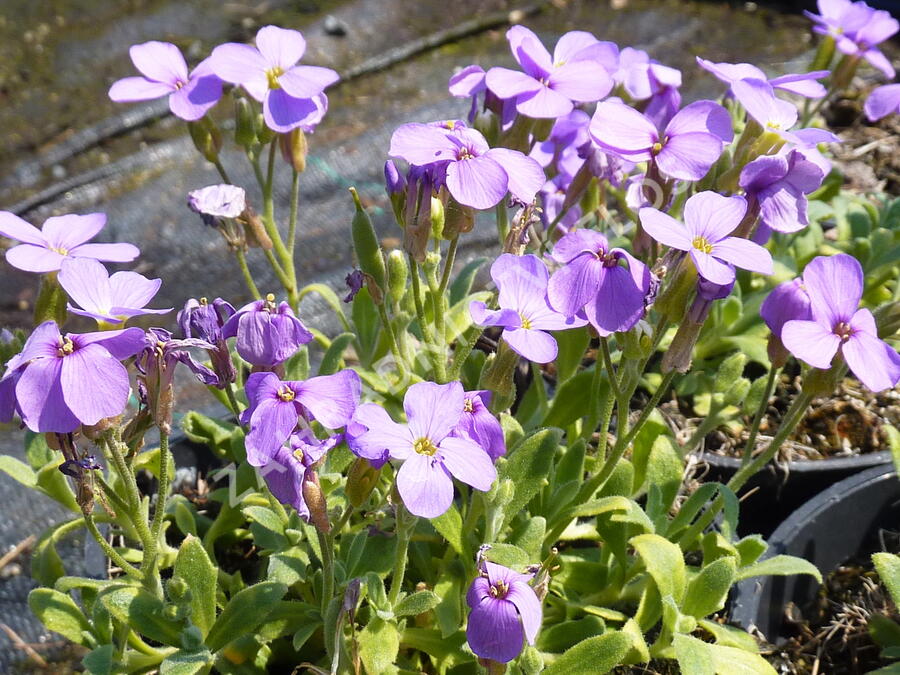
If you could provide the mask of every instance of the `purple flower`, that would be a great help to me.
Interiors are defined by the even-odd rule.
[[[546,180],[543,170],[537,162],[520,152],[504,148],[490,148],[483,136],[476,130],[458,126],[451,129],[425,124],[414,123],[401,126],[392,135],[389,155],[403,159],[415,166],[427,166],[439,163],[445,168],[447,190],[461,204],[478,209],[490,208],[499,203],[508,192],[522,202],[531,203]]]
[[[317,481],[316,470],[327,452],[331,450],[343,440],[343,435],[339,434],[320,441],[307,429],[290,437],[290,447],[279,446],[260,472],[263,476],[270,490],[279,502],[294,507],[299,515],[307,522],[311,522],[311,512],[304,495],[304,484]]]
[[[700,67],[714,75],[719,80],[730,85],[737,81],[751,79],[767,82],[774,88],[808,98],[823,98],[827,92],[824,86],[816,80],[827,77],[830,73],[826,70],[795,74],[789,74],[769,79],[762,70],[748,63],[716,63],[697,57],[697,62]]]
[[[219,218],[237,218],[246,210],[246,194],[243,188],[228,184],[218,184],[191,191],[188,195],[188,207],[193,211],[201,215],[205,224],[213,227],[217,226]]]
[[[801,278],[781,283],[772,290],[763,302],[760,308],[760,314],[773,335],[780,338],[784,324],[792,320],[812,321],[811,304],[810,298],[804,287]]]
[[[797,358],[818,369],[829,369],[836,353],[840,352],[853,374],[870,390],[879,391],[894,387],[900,379],[900,355],[887,343],[879,339],[874,318],[869,309],[858,309],[863,290],[863,271],[858,261],[845,253],[829,257],[818,256],[805,267],[803,274],[803,285],[810,299],[812,320],[788,320],[782,328],[781,337],[785,347]]]
[[[463,412],[457,425],[451,434],[463,438],[467,438],[486,450],[491,459],[495,461],[506,452],[504,433],[499,421],[490,411],[487,406],[490,402],[492,394],[489,390],[476,390],[464,393]]]
[[[537,256],[529,254],[521,257],[504,253],[491,266],[491,276],[499,291],[499,310],[489,310],[483,301],[470,302],[470,313],[475,323],[481,326],[503,326],[502,337],[514,351],[525,358],[538,363],[548,363],[556,358],[558,349],[555,337],[544,331],[553,330],[562,330],[586,325],[587,320],[576,317],[568,317],[551,306],[547,298],[549,274],[545,265]]]
[[[223,80],[241,86],[256,100],[262,102],[265,122],[270,129],[284,134],[298,127],[310,130],[320,121],[327,107],[327,98],[322,91],[340,78],[334,70],[322,67],[296,65],[305,52],[306,42],[300,32],[266,25],[256,33],[256,47],[235,43],[228,43],[216,47],[209,58],[211,70]]]
[[[252,466],[263,466],[274,456],[275,452],[290,436],[298,425],[307,426],[312,417],[324,426],[335,430],[347,424],[359,403],[361,387],[359,376],[353,370],[345,370],[333,375],[314,377],[304,381],[281,381],[275,373],[267,372],[252,373],[247,380],[245,388],[250,407],[241,414],[241,422],[251,426],[246,438],[247,460]]]
[[[584,111],[574,109],[571,113],[558,119],[555,123],[547,139],[534,145],[529,156],[537,161],[544,169],[554,164],[558,171],[573,177],[585,159],[579,156],[579,148],[590,141],[588,130],[590,118]]]
[[[589,33],[581,31],[571,31],[562,36],[556,46],[552,57],[534,33],[523,26],[513,26],[506,33],[514,57],[524,72],[498,67],[491,68],[486,75],[486,86],[501,99],[514,99],[518,113],[532,118],[555,118],[570,113],[574,102],[595,102],[606,96],[613,88],[613,80],[602,63],[614,47],[611,43],[602,43]]]
[[[704,191],[689,197],[684,208],[684,224],[656,209],[648,207],[642,208],[639,213],[641,223],[647,233],[659,242],[675,249],[689,252],[700,276],[715,284],[724,285],[730,283],[736,277],[732,265],[764,274],[771,274],[773,270],[772,258],[768,251],[753,242],[728,235],[736,229],[744,217],[747,207],[746,199],[739,196],[726,197],[710,191]]]
[[[453,477],[481,491],[489,490],[497,475],[493,462],[486,449],[469,439],[450,435],[459,423],[464,409],[464,391],[459,381],[441,385],[430,382],[413,384],[407,391],[403,401],[408,424],[396,424],[388,415],[373,414],[370,406],[361,406],[362,420],[356,414],[353,419],[368,430],[348,438],[351,449],[359,456],[382,463],[386,456],[404,462],[397,472],[396,485],[406,507],[413,514],[428,518],[440,516],[450,507],[453,497]]]
[[[501,128],[505,130],[513,121],[516,115],[515,99],[501,99],[487,87],[486,82],[485,71],[479,65],[470,65],[460,70],[451,77],[448,84],[449,91],[452,96],[462,98],[471,98],[471,104],[467,119],[470,124],[474,122],[478,113],[479,105],[479,95],[484,94],[484,108],[493,111],[500,119]]]
[[[474,580],[467,593],[467,602],[472,610],[468,620],[466,634],[468,643],[473,652],[479,657],[503,663],[511,661],[522,651],[524,640],[533,645],[542,622],[542,610],[541,603],[529,582],[533,576],[526,574],[520,574],[506,567],[484,560],[479,577]]]
[[[117,272],[110,276],[102,264],[92,258],[69,258],[63,260],[58,278],[60,284],[69,296],[79,307],[68,304],[68,311],[74,314],[94,318],[100,326],[123,323],[132,317],[153,314],[166,314],[173,309],[148,309],[144,306],[155,296],[162,282],[159,278],[151,280],[137,273],[129,271]]]
[[[571,176],[561,173],[546,183],[539,194],[542,207],[541,218],[544,228],[549,227],[559,216],[565,205],[567,192],[572,182]],[[569,207],[557,224],[557,228],[562,232],[567,232],[578,222],[582,214],[580,204],[576,203]]]
[[[618,101],[605,101],[597,105],[590,127],[591,136],[596,143],[632,162],[653,160],[663,174],[671,179],[700,180],[721,155],[724,145],[733,138],[730,115],[723,107],[712,101],[697,101],[687,106],[673,116],[661,133],[655,123],[640,112]]]
[[[745,166],[740,175],[740,184],[752,204],[758,204],[762,223],[773,230],[788,233],[802,230],[808,223],[806,195],[811,193],[820,187],[824,177],[822,170],[815,164],[807,160],[802,153],[792,149],[787,155],[761,156]]]
[[[37,326],[19,354],[11,360],[4,378],[6,394],[0,398],[8,398],[10,383],[14,383],[15,406],[26,425],[33,431],[66,433],[75,430],[80,424],[93,425],[105,418],[120,415],[126,406],[130,390],[128,372],[120,361],[137,353],[144,344],[144,332],[137,328],[91,333],[61,335],[56,322],[48,321]],[[9,413],[8,402],[0,406],[4,416]]]
[[[177,322],[184,338],[195,338],[212,345],[214,349],[207,349],[212,367],[218,378],[217,386],[222,389],[237,378],[231,355],[222,333],[225,322],[235,313],[233,306],[220,298],[216,298],[211,305],[205,297],[199,300],[189,299],[177,316]]]
[[[610,248],[606,237],[596,231],[581,229],[565,235],[554,246],[550,258],[564,266],[550,277],[547,293],[550,306],[567,316],[573,316],[584,308],[591,323],[603,334],[628,330],[635,325],[644,313],[645,296],[650,286],[650,273],[646,266],[621,248]],[[627,264],[627,268],[620,266],[621,260]]]
[[[816,32],[829,35],[835,39],[837,48],[843,53],[858,58],[863,58],[889,78],[894,78],[895,72],[888,59],[875,47],[896,33],[900,25],[887,11],[873,9],[863,2],[847,0],[819,0],[818,5],[820,15],[804,12],[815,24],[814,28]]]
[[[876,88],[869,95],[864,105],[865,112],[869,120],[874,122],[890,114],[900,112],[900,83],[884,85]]]
[[[168,96],[170,110],[178,117],[187,121],[199,121],[222,97],[222,81],[211,71],[208,59],[203,61],[189,74],[186,63],[179,49],[175,45],[165,42],[151,41],[131,46],[129,52],[132,62],[143,77],[129,77],[116,81],[109,90],[109,98],[116,102],[130,102],[150,100]]]
[[[269,294],[265,299],[252,302],[239,309],[223,326],[222,333],[223,338],[237,337],[237,352],[251,365],[272,367],[283,362],[289,358],[303,345],[311,341],[313,337],[303,324],[294,314],[287,302],[282,302],[276,305],[273,294]]]
[[[613,77],[616,84],[621,85],[630,98],[638,102],[649,99],[664,89],[676,89],[682,85],[682,76],[679,70],[661,64],[651,59],[647,52],[629,47],[624,47],[619,54]]]
[[[86,242],[93,238],[106,224],[106,215],[102,213],[83,215],[67,215],[47,218],[40,230],[10,212],[0,212],[0,235],[19,241],[19,245],[11,248],[5,253],[7,262],[14,267],[26,271],[42,273],[58,271],[65,257],[79,258],[92,258],[96,260],[112,262],[129,262],[135,259],[140,253],[136,246],[127,243],[91,244]]]

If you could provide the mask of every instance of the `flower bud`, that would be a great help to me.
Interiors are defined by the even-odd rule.
[[[318,481],[318,476],[313,472],[310,478],[304,479],[302,487],[302,494],[310,513],[310,520],[320,532],[326,533],[330,531],[331,527],[328,518],[326,500]]]
[[[497,353],[488,358],[480,379],[479,388],[490,390],[493,394],[490,407],[491,411],[497,413],[509,408],[515,400],[516,390],[514,380],[515,371],[519,362],[519,355],[509,347],[505,341],[500,341]]]
[[[445,209],[445,221],[442,234],[444,239],[453,240],[461,234],[470,232],[474,228],[475,216],[475,212],[473,208],[459,204],[456,200],[450,198]]]
[[[255,123],[256,118],[256,114],[250,101],[243,97],[237,97],[235,100],[235,141],[238,145],[248,149],[256,143],[257,139],[257,135]]]
[[[405,295],[409,276],[409,267],[406,257],[402,251],[396,249],[389,252],[387,259],[387,263],[389,290],[391,296],[394,302],[401,303]]]
[[[673,371],[684,373],[690,369],[693,349],[699,336],[703,324],[691,321],[689,317],[684,317],[668,349],[664,353],[661,363],[661,372],[666,373]]]
[[[386,272],[384,258],[372,223],[368,215],[362,206],[356,188],[350,188],[356,209],[351,226],[353,242],[360,269],[371,277],[380,290],[386,287]]]
[[[182,647],[185,651],[192,652],[198,651],[203,645],[203,637],[202,633],[198,627],[190,624],[181,634],[181,643]]]
[[[257,142],[262,145],[267,145],[275,138],[276,132],[270,129],[266,124],[262,115],[258,114],[256,117],[255,127],[257,130]]]
[[[353,507],[358,508],[365,503],[380,478],[381,468],[376,469],[367,459],[357,458],[351,466],[349,472],[345,490],[348,500]]]
[[[248,246],[269,250],[273,249],[273,242],[266,231],[261,219],[252,207],[247,206],[243,213],[239,216],[238,221],[244,228],[245,239]]]
[[[222,144],[221,134],[218,128],[212,120],[208,117],[203,117],[200,120],[188,123],[189,134],[196,148],[207,161],[213,162],[217,161]]]
[[[174,602],[178,602],[184,599],[185,595],[189,591],[189,587],[186,581],[179,577],[173,577],[167,582],[166,587],[167,594],[170,600]]]
[[[655,300],[654,305],[657,311],[667,316],[673,321],[679,321],[685,314],[688,300],[695,289],[697,274],[695,266],[686,258],[682,258],[675,272],[674,278],[669,282]]]
[[[436,197],[432,196],[430,207],[430,217],[431,235],[436,239],[442,238],[445,224],[445,218],[444,205],[442,201]]]
[[[308,146],[305,134],[301,128],[295,128],[290,133],[279,134],[279,145],[284,161],[292,166],[295,172],[302,173],[306,167],[306,159],[308,152]]]

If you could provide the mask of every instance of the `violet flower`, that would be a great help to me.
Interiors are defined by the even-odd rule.
[[[762,70],[749,63],[715,63],[697,56],[696,60],[698,65],[724,83],[731,85],[735,82],[746,79],[752,79],[767,82],[774,88],[808,98],[823,98],[827,92],[826,88],[817,81],[828,76],[831,71],[825,70],[794,74],[788,74],[769,79]]]
[[[645,115],[619,101],[606,101],[598,104],[591,122],[590,130],[592,139],[604,149],[611,151],[632,162],[653,160],[662,174],[669,178],[697,181],[703,178],[722,153],[725,144],[733,139],[731,119],[727,111],[716,102],[703,100],[690,104],[674,115],[662,131]]]
[[[567,193],[572,181],[572,177],[565,174],[560,173],[545,184],[539,194],[542,209],[540,214],[542,223],[545,229],[555,222],[559,231],[568,232],[578,221],[582,215],[581,207],[579,203],[574,204],[562,213],[566,200]]]
[[[453,431],[452,435],[471,440],[485,450],[494,462],[506,453],[506,447],[504,433],[499,421],[488,408],[491,400],[492,392],[485,390],[477,390],[464,393],[463,412],[457,425]]]
[[[549,280],[547,295],[551,307],[567,316],[573,316],[584,309],[589,321],[603,334],[630,330],[644,314],[645,296],[650,287],[650,273],[645,265],[621,248],[610,248],[606,237],[593,230],[580,229],[563,236],[555,245],[550,257],[563,266]],[[620,266],[621,260],[627,264],[627,268]]]
[[[533,576],[528,574],[520,574],[506,567],[484,560],[478,577],[474,580],[467,593],[466,600],[471,609],[466,630],[467,641],[473,652],[479,657],[502,663],[508,662],[517,657],[523,648],[525,639],[533,646],[543,618],[541,603],[529,582]]]
[[[776,135],[783,141],[805,147],[819,143],[840,142],[839,138],[827,130],[812,128],[792,130],[798,119],[799,113],[793,103],[777,98],[771,85],[766,81],[754,79],[743,79],[732,83],[732,93],[745,109],[748,115],[760,125],[764,131]]]
[[[546,180],[543,170],[537,162],[520,152],[504,148],[490,148],[483,136],[476,130],[463,127],[449,129],[427,124],[412,123],[401,126],[392,135],[389,155],[399,157],[416,166],[427,166],[440,163],[446,172],[445,181],[450,194],[461,204],[478,209],[494,207],[509,193],[524,203],[531,203]]]
[[[0,212],[0,235],[22,242],[6,251],[6,260],[12,266],[25,271],[43,273],[58,271],[64,258],[92,258],[96,260],[111,262],[129,262],[135,259],[140,253],[137,247],[127,243],[87,243],[106,225],[106,215],[102,213],[79,215],[72,214],[48,218],[40,230],[10,212]]]
[[[489,490],[496,477],[496,471],[487,450],[471,440],[451,435],[464,411],[464,391],[459,381],[440,385],[430,382],[421,382],[412,385],[407,391],[403,401],[408,424],[398,424],[385,415],[372,425],[372,414],[368,415],[361,424],[369,430],[348,439],[351,448],[357,455],[378,462],[383,461],[386,453],[391,459],[404,461],[396,476],[396,485],[406,507],[414,515],[429,518],[440,516],[448,510],[453,500],[453,477],[481,491]]]
[[[657,209],[646,207],[639,210],[640,221],[645,231],[659,242],[672,248],[688,252],[700,276],[716,284],[727,285],[736,277],[732,265],[767,275],[773,273],[773,264],[770,252],[749,240],[727,236],[739,226],[747,210],[746,200],[739,196],[726,197],[710,191],[704,191],[691,196],[684,205],[684,224]]]
[[[235,312],[233,305],[217,297],[211,305],[205,297],[198,300],[190,298],[176,317],[183,338],[195,338],[212,345],[214,349],[207,349],[213,370],[218,378],[217,388],[224,388],[236,379],[236,371],[222,331],[225,323]]]
[[[623,88],[630,98],[636,101],[643,101],[649,99],[665,88],[679,88],[682,83],[682,76],[679,70],[662,64],[650,58],[647,52],[630,47],[625,47],[620,51],[617,61],[617,66],[613,74],[614,81]]]
[[[28,428],[35,432],[50,432],[65,433],[73,431],[81,424],[92,425],[105,418],[119,416],[126,406],[130,390],[128,372],[120,361],[137,353],[144,344],[144,332],[138,328],[90,333],[62,335],[55,321],[48,321],[37,326],[25,344],[22,352],[11,360],[3,380],[7,385],[0,387],[7,392],[0,398],[9,399],[11,382],[15,396],[15,407]],[[8,400],[0,406],[4,417],[9,413]]]
[[[270,293],[265,299],[254,301],[240,308],[223,326],[222,333],[223,338],[237,337],[236,346],[239,355],[249,363],[256,366],[272,367],[285,361],[298,351],[301,346],[311,341],[313,336],[294,314],[287,302],[282,302],[276,305],[274,296]]]
[[[818,369],[829,369],[836,353],[840,352],[853,374],[871,391],[880,391],[894,387],[900,380],[900,355],[887,343],[879,339],[874,317],[868,309],[858,309],[863,290],[863,270],[856,259],[846,253],[828,257],[821,256],[813,259],[805,268],[803,274],[803,286],[810,298],[812,320],[788,320],[782,328],[781,337],[785,347],[797,358]]]
[[[307,426],[313,418],[327,428],[337,429],[346,425],[360,402],[361,382],[355,371],[345,370],[332,375],[314,377],[304,381],[281,381],[275,373],[267,372],[252,373],[244,386],[250,407],[241,414],[241,423],[249,424],[250,430],[246,438],[247,461],[254,466],[263,466],[274,456],[275,452],[289,437],[298,425]]]
[[[556,120],[546,140],[536,143],[530,152],[529,156],[537,161],[542,167],[546,168],[554,164],[558,166],[563,155],[572,154],[577,157],[579,148],[590,141],[588,130],[590,122],[590,116],[583,111],[577,109]],[[570,177],[574,175],[574,171],[567,171]],[[573,169],[577,170],[577,165]]]
[[[471,301],[469,308],[474,322],[481,326],[499,326],[503,328],[502,337],[516,353],[529,360],[539,363],[547,363],[556,359],[558,348],[555,338],[545,331],[567,329],[586,325],[587,320],[578,317],[568,316],[553,309],[547,298],[549,274],[543,262],[535,255],[516,256],[505,252],[491,266],[491,277],[499,290],[498,301],[500,310],[489,310],[483,301]]]
[[[167,96],[170,110],[176,116],[186,121],[200,120],[222,97],[222,81],[211,71],[208,59],[201,62],[190,74],[181,52],[175,45],[165,42],[151,41],[130,47],[129,52],[133,64],[143,76],[120,79],[111,86],[108,96],[115,102],[131,102],[151,100]]]
[[[821,168],[806,159],[803,154],[792,149],[787,155],[762,156],[745,165],[740,175],[740,184],[751,203],[751,208],[758,206],[762,224],[774,230],[786,233],[799,231],[808,225],[807,206],[807,195],[819,188],[824,178]]]
[[[308,131],[320,121],[327,107],[324,89],[338,81],[339,77],[334,70],[322,67],[296,65],[305,52],[306,43],[300,31],[284,29],[274,26],[264,26],[256,33],[255,47],[246,44],[228,43],[216,47],[209,58],[210,68],[222,80],[241,86],[256,100],[262,102],[265,124],[275,132],[285,133],[299,127]]]
[[[69,296],[79,307],[68,304],[68,312],[95,319],[101,327],[111,324],[123,324],[131,317],[154,314],[165,314],[173,309],[149,309],[144,306],[157,294],[162,282],[159,278],[151,280],[135,272],[121,271],[110,275],[102,264],[91,258],[69,258],[63,260],[58,279],[60,284]]]
[[[843,53],[856,58],[863,58],[889,78],[894,78],[895,72],[889,60],[875,47],[897,33],[900,23],[887,11],[873,9],[863,2],[847,0],[819,0],[818,5],[820,15],[804,12],[814,23],[814,31],[829,35],[835,39],[837,49]]]
[[[884,85],[876,88],[869,94],[864,105],[864,109],[867,117],[870,121],[876,121],[890,114],[895,114],[900,113],[900,83]]]
[[[812,320],[811,300],[800,277],[793,280],[781,283],[772,290],[760,306],[760,314],[772,334],[780,338],[784,324],[792,320]]]
[[[495,113],[499,118],[501,128],[505,130],[514,121],[516,114],[515,99],[501,99],[487,87],[485,70],[477,65],[470,65],[460,70],[451,77],[448,83],[449,93],[454,97],[471,99],[471,105],[467,118],[470,124],[474,123],[479,110],[479,98],[483,93],[484,99],[483,107]]]
[[[188,207],[193,211],[201,215],[205,224],[212,227],[216,227],[220,218],[237,218],[246,210],[246,194],[244,189],[230,184],[217,184],[194,190],[188,193]]]
[[[610,43],[602,43],[589,33],[581,31],[571,31],[562,36],[557,43],[552,57],[534,33],[522,25],[510,27],[506,34],[514,57],[524,72],[498,67],[491,68],[486,75],[486,86],[501,99],[514,99],[517,111],[523,115],[535,118],[555,118],[570,113],[576,103],[594,102],[604,98],[612,89],[614,84],[611,76],[602,63],[616,47]]]

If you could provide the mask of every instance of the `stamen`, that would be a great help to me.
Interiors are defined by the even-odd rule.
[[[70,338],[60,336],[59,341],[58,356],[63,357],[69,355],[73,353],[75,349],[74,344]]]
[[[843,321],[836,324],[833,329],[833,333],[839,337],[842,342],[847,342],[853,335],[854,331],[851,325],[847,322],[843,322]]]
[[[285,402],[289,402],[295,400],[295,392],[289,387],[285,385],[279,388],[277,394],[280,399]]]
[[[705,237],[695,237],[692,242],[692,246],[697,249],[704,253],[709,254],[711,253],[713,248],[711,244],[709,243]]]
[[[501,580],[499,580],[490,586],[489,593],[492,598],[499,599],[505,598],[509,590],[509,587],[507,583]]]
[[[437,452],[437,448],[431,440],[426,437],[418,438],[414,443],[414,449],[416,453],[429,456],[433,456]]]
[[[472,400],[468,398],[464,400],[464,412],[470,413],[474,413],[474,408]]]
[[[531,329],[532,324],[529,318],[524,316],[525,315],[520,314],[521,326],[521,328],[526,329],[526,330]]]
[[[266,71],[266,73],[269,89],[276,90],[282,88],[277,78],[284,74],[284,70],[280,67],[275,67]]]

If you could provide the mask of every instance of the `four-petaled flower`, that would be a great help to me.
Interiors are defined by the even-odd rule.
[[[487,406],[490,404],[492,393],[486,389],[464,392],[463,412],[457,425],[452,433],[457,436],[468,438],[486,450],[492,459],[496,460],[506,452],[504,433],[499,421],[490,411]]]
[[[294,314],[287,302],[275,303],[274,295],[270,294],[265,299],[248,303],[231,316],[223,326],[222,333],[223,338],[237,337],[236,345],[239,355],[253,365],[273,367],[290,358],[302,345],[311,341],[313,336],[303,324]]]
[[[799,151],[791,150],[785,155],[762,156],[747,164],[741,172],[739,183],[752,203],[758,206],[762,224],[774,230],[787,233],[799,231],[808,225],[807,206],[807,195],[820,187],[825,175],[821,168],[809,160]]]

